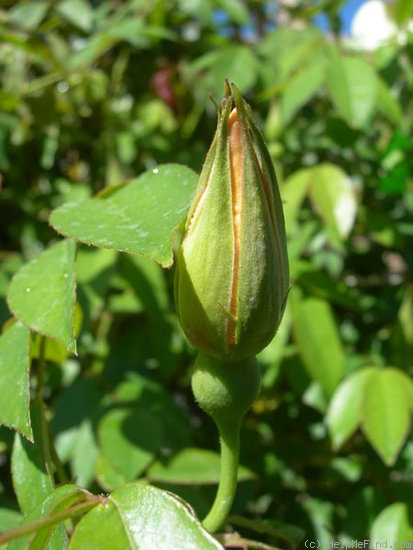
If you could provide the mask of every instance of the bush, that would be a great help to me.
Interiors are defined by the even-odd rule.
[[[2,3],[0,65],[3,86],[0,93],[1,251],[0,423],[1,429],[0,543],[10,540],[9,548],[130,548],[177,547],[218,548],[231,543],[291,548],[305,541],[328,547],[362,540],[406,544],[413,540],[412,514],[413,306],[412,263],[413,207],[411,130],[413,56],[412,35],[405,32],[372,52],[360,51],[340,35],[325,35],[310,22],[319,8],[305,2],[287,12],[291,24],[275,24],[266,2],[105,1],[69,0]],[[292,283],[285,315],[277,336],[258,357],[262,372],[262,392],[245,418],[242,430],[238,494],[224,534],[216,539],[203,530],[186,503],[202,518],[209,509],[219,474],[218,438],[214,424],[195,406],[188,377],[195,352],[182,335],[173,306],[173,253],[178,245],[180,226],[214,131],[216,114],[207,94],[222,97],[224,77],[235,83],[250,103],[265,136],[279,179],[284,206]],[[393,4],[400,30],[412,15],[401,0]],[[328,14],[334,27],[337,7]]]

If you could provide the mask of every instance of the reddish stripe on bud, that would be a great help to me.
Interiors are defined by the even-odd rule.
[[[232,214],[234,241],[232,278],[231,287],[230,306],[229,310],[231,314],[228,321],[228,340],[230,348],[235,344],[235,331],[237,315],[238,289],[241,239],[241,224],[242,212],[243,190],[243,154],[241,136],[241,132],[236,109],[233,109],[228,118],[228,135],[231,188]]]

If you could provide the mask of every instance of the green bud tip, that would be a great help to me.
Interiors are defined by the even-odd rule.
[[[178,254],[175,284],[175,298],[178,315],[185,334],[196,348],[219,359],[235,361],[253,356],[266,346],[273,337],[282,318],[288,290],[289,278],[283,210],[274,168],[262,135],[254,121],[249,107],[236,87],[226,81],[224,95],[218,115],[217,129],[200,176],[196,192],[187,218],[184,237]]]

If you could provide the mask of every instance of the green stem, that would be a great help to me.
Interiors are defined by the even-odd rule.
[[[42,336],[40,339],[39,351],[39,355],[37,363],[36,380],[35,399],[37,403],[42,403],[42,394],[44,382],[45,358],[45,354],[46,338]]]
[[[44,403],[42,394],[43,392],[44,379],[45,361],[45,352],[46,338],[41,336],[39,351],[39,356],[37,364],[36,381],[35,402],[39,415],[40,439],[43,457],[44,458],[46,470],[53,486],[55,486],[53,474],[53,464],[50,451],[50,439],[48,429],[48,425],[46,417],[46,408]]]
[[[221,423],[217,426],[220,434],[221,456],[221,462],[220,477],[218,489],[215,499],[211,509],[203,521],[203,526],[210,532],[215,532],[219,530],[227,517],[232,507],[237,487],[237,476],[239,460],[240,432],[240,425],[229,425]]]
[[[200,407],[213,418],[220,436],[221,452],[221,467],[219,484],[216,498],[210,511],[202,523],[209,532],[215,532],[221,528],[232,507],[237,487],[237,475],[239,459],[240,433],[242,419],[259,392],[260,382],[260,369],[254,356],[249,358],[235,362],[229,362],[218,359],[199,352],[194,363],[191,381],[194,396]]]
[[[36,520],[32,522],[19,526],[0,535],[0,545],[15,539],[19,538],[38,532],[42,529],[60,523],[65,520],[79,516],[84,514],[101,502],[97,496],[94,500],[89,499],[84,502],[50,516]]]
[[[55,483],[53,472],[56,471],[57,477],[59,483],[67,483],[68,481],[66,474],[55,449],[51,435],[48,422],[46,415],[46,406],[42,397],[44,381],[45,361],[45,355],[46,337],[41,337],[38,362],[37,367],[37,381],[35,395],[35,400],[39,413],[40,435],[41,446],[47,473],[54,487]]]

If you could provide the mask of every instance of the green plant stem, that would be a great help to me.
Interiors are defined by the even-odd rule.
[[[37,367],[37,380],[35,396],[35,402],[39,411],[40,425],[40,437],[43,455],[47,473],[54,487],[55,483],[53,472],[56,471],[57,476],[59,483],[67,483],[68,481],[66,474],[54,447],[52,438],[50,432],[48,421],[46,417],[46,406],[42,397],[44,383],[45,357],[46,338],[42,337],[40,342],[39,357]]]
[[[230,512],[235,496],[237,485],[237,476],[239,460],[240,434],[240,424],[232,423],[220,422],[217,426],[220,435],[221,455],[221,464],[219,484],[215,500],[209,512],[203,521],[203,525],[209,532],[213,533],[219,530]]]
[[[40,341],[39,350],[39,357],[37,363],[36,378],[36,382],[35,399],[37,403],[42,403],[42,396],[44,381],[45,359],[44,360],[45,355],[46,337],[41,337]]]
[[[15,539],[23,537],[39,531],[44,528],[57,524],[68,519],[73,518],[84,514],[101,502],[101,500],[97,497],[91,501],[91,498],[80,504],[73,506],[70,508],[44,518],[39,519],[24,525],[19,526],[0,535],[0,545]]]
[[[221,448],[221,467],[219,485],[215,500],[210,511],[205,518],[203,522],[204,527],[212,533],[218,531],[225,521],[231,509],[235,496],[237,484],[237,475],[239,459],[240,431],[242,419],[259,392],[260,382],[260,370],[255,356],[235,362],[230,363],[200,352],[196,356],[192,372],[191,383],[194,396],[200,407],[213,418],[219,432]]]
[[[46,415],[46,408],[42,397],[44,381],[45,359],[45,352],[46,338],[41,337],[39,349],[39,356],[37,364],[36,379],[35,404],[39,412],[40,434],[40,438],[43,457],[45,462],[46,470],[51,481],[54,487],[53,464],[50,451],[50,440]]]

